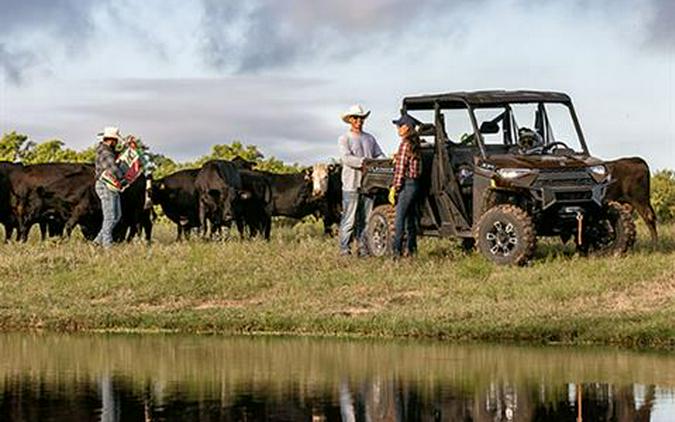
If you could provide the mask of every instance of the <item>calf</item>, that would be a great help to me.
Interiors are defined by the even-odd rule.
[[[612,180],[608,187],[606,195],[608,200],[629,204],[635,209],[645,222],[650,232],[652,243],[656,244],[658,240],[658,236],[656,224],[656,214],[650,202],[650,171],[646,162],[642,159],[638,157],[631,157],[605,162],[612,177]]]

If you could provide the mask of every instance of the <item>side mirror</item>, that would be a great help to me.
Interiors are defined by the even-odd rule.
[[[435,126],[432,124],[427,123],[423,123],[419,125],[418,124],[417,131],[419,136],[433,136],[435,133]]]
[[[498,124],[496,122],[490,121],[486,121],[481,124],[480,129],[479,129],[482,134],[495,134],[499,133],[500,129]]]

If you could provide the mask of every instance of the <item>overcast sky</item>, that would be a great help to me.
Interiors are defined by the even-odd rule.
[[[390,120],[396,116],[404,95],[461,90],[496,89],[540,89],[566,91],[573,97],[592,153],[602,158],[640,155],[655,169],[675,168],[675,2],[671,0],[421,0],[414,2],[403,0],[230,0],[147,0],[0,0],[0,132],[17,131],[29,134],[36,141],[60,137],[73,149],[89,146],[104,125],[119,125],[123,133],[137,133],[156,150],[183,161],[208,153],[211,144],[241,140],[283,160],[308,164],[336,157],[336,138],[347,129],[338,115],[356,101],[373,110],[365,129],[375,135],[387,152],[392,153],[397,142]]]

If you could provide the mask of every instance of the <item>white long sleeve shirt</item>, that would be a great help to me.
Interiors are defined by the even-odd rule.
[[[364,158],[373,159],[384,155],[375,138],[366,132],[356,133],[350,131],[338,139],[338,143],[342,165],[342,187],[343,191],[353,192],[358,190],[361,184],[362,173],[361,168]]]

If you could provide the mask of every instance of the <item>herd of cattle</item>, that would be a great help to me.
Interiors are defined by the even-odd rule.
[[[195,228],[216,233],[224,226],[236,225],[241,235],[262,235],[269,239],[272,216],[284,216],[298,219],[312,214],[322,217],[327,231],[340,219],[341,186],[339,166],[319,164],[294,174],[278,174],[252,169],[255,164],[238,158],[231,161],[213,160],[206,163],[199,169],[182,170],[157,180],[151,180],[142,175],[121,193],[122,219],[114,229],[114,239],[119,242],[144,233],[146,240],[151,241],[153,220],[153,204],[159,205],[166,216],[177,225],[178,240]],[[94,168],[92,164],[52,163],[29,165],[0,162],[0,223],[4,225],[6,242],[16,230],[16,240],[26,241],[32,226],[38,225],[43,239],[49,236],[69,236],[75,227],[79,226],[85,239],[92,240],[100,229],[102,221],[100,202],[94,190]]]
[[[182,170],[160,179],[151,180],[142,175],[121,194],[122,218],[114,230],[115,241],[129,240],[144,232],[146,240],[151,241],[153,220],[153,204],[159,205],[168,219],[176,223],[178,240],[198,228],[203,232],[217,233],[224,226],[235,224],[241,236],[263,236],[269,239],[272,216],[282,216],[298,219],[310,215],[322,218],[326,233],[340,219],[342,190],[339,165],[318,164],[293,174],[278,174],[253,169],[255,164],[236,157],[233,161],[213,160],[206,163],[200,168]],[[75,227],[79,226],[85,239],[92,240],[99,231],[102,221],[100,202],[94,190],[94,168],[92,164],[54,163],[27,165],[0,161],[0,223],[5,227],[5,241],[9,240],[15,230],[17,240],[27,240],[31,227],[38,225],[43,239],[47,236],[69,236]],[[657,241],[656,216],[650,202],[650,175],[648,165],[641,158],[626,158],[606,163],[613,178],[607,193],[608,199],[631,205],[645,221],[653,241]]]

